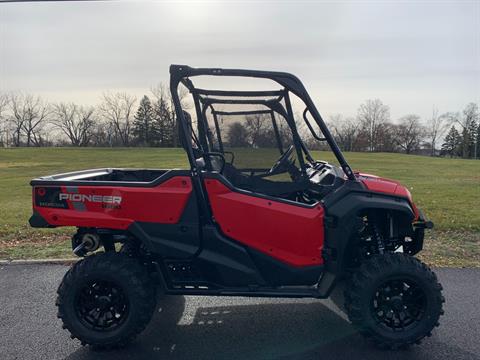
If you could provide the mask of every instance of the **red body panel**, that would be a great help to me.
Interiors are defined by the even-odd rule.
[[[393,180],[388,179],[379,177],[374,175],[362,173],[356,173],[358,179],[362,181],[365,186],[370,190],[376,192],[380,192],[398,196],[404,197],[408,199],[411,205],[415,215],[415,219],[418,219],[419,214],[418,210],[413,201],[410,191],[405,187],[398,182]]]
[[[51,186],[34,186],[34,208],[50,225],[61,226],[94,227],[116,229],[127,229],[130,224],[135,221],[161,223],[169,224],[178,222],[181,216],[192,190],[191,178],[184,176],[176,176],[154,187],[94,186],[63,186],[59,187]],[[41,201],[40,197],[48,193],[49,189],[57,188],[59,190],[53,193],[57,200],[61,193],[65,197],[70,196],[74,197],[79,195],[96,196],[94,199],[102,201],[91,201],[84,197],[81,201],[76,201],[69,198],[65,200],[69,208],[48,207],[47,201],[44,205],[39,205]],[[110,200],[114,197],[117,202],[104,202],[103,199]]]
[[[318,205],[312,208],[308,208],[234,192],[217,180],[210,179],[205,182],[214,217],[222,231],[229,237],[290,265],[300,266],[318,265],[324,263],[321,255],[324,239],[324,228],[323,224],[324,212],[322,206]]]

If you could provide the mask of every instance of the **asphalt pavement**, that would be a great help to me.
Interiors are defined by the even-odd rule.
[[[352,329],[345,316],[331,301],[303,299],[297,300],[273,299],[255,299],[232,297],[169,297],[162,301],[151,323],[133,344],[122,350],[108,351],[94,351],[72,339],[56,317],[55,296],[56,289],[68,267],[59,265],[0,265],[0,359],[66,359],[77,360],[100,359],[268,359],[369,359],[407,360],[428,359],[480,359],[480,269],[435,269],[445,289],[445,314],[441,319],[441,326],[435,329],[432,337],[426,339],[422,344],[403,351],[388,351],[375,349]]]

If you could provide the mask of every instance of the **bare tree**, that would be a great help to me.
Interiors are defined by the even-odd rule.
[[[39,96],[35,96],[28,94],[15,94],[10,97],[10,104],[12,112],[11,121],[13,125],[14,137],[14,142],[15,146],[20,146],[22,134],[26,136],[26,145],[30,146],[33,144],[37,146],[41,145],[42,139],[40,133],[50,114],[50,108],[49,104],[43,101]]]
[[[78,126],[76,128],[76,143],[79,146],[87,146],[90,142],[92,138],[93,131],[95,123],[95,107],[87,107],[81,106],[77,108],[77,122]]]
[[[9,120],[10,126],[13,133],[12,135],[13,145],[18,147],[21,143],[22,130],[23,124],[25,120],[23,114],[23,110],[20,104],[19,95],[11,95],[10,98],[11,115],[8,120]]]
[[[112,126],[114,130],[116,138],[118,139],[123,146],[129,146],[130,142],[134,112],[134,106],[137,98],[126,93],[117,93],[111,94],[106,92],[103,96],[103,101],[99,108],[101,114]]]
[[[262,141],[262,136],[266,130],[266,120],[265,115],[259,114],[251,115],[246,117],[245,127],[247,130],[250,140],[250,142],[253,147],[258,147]]]
[[[345,151],[354,151],[355,149],[360,128],[360,123],[353,118],[349,117],[345,118],[340,114],[336,114],[329,117],[329,126],[333,129],[333,134],[337,139],[341,148]]]
[[[438,113],[438,109],[434,107],[432,111],[432,115],[427,121],[427,126],[426,135],[428,139],[431,146],[431,156],[435,156],[436,152],[436,145],[438,140],[442,137],[446,130],[449,124],[449,113],[440,115]]]
[[[390,122],[386,122],[379,125],[378,134],[377,138],[376,151],[387,152],[399,152],[400,150],[396,140],[397,133],[398,129],[398,125],[394,124]]]
[[[7,117],[5,113],[9,105],[9,99],[10,101],[8,94],[4,93],[0,93],[0,143],[4,146],[8,146],[9,138],[9,130],[8,126]]]
[[[92,134],[90,144],[93,146],[110,147],[114,146],[115,139],[114,138],[114,133],[115,131],[111,122],[97,121],[93,124],[91,132]]]
[[[87,146],[91,140],[94,122],[93,115],[94,117],[94,108],[92,107],[87,108],[79,106],[73,103],[65,104],[66,103],[61,103],[54,106],[52,123],[66,135],[73,146]]]
[[[377,143],[379,143],[379,136],[382,125],[390,120],[390,116],[389,107],[380,100],[376,99],[374,100],[368,100],[359,107],[357,117],[366,135],[368,144],[368,150],[372,152],[377,150]]]
[[[405,116],[400,119],[400,123],[397,128],[395,139],[399,147],[404,150],[406,154],[410,154],[415,150],[419,148],[420,145],[425,132],[423,127],[420,122],[420,117],[416,115],[410,114]]]
[[[171,146],[176,147],[178,146],[178,141],[179,137],[177,120],[175,108],[171,94],[170,89],[162,83],[160,83],[150,89],[154,98],[153,105],[156,115],[156,119],[159,124],[160,131],[161,143],[167,141],[166,139],[171,138]],[[188,100],[189,90],[182,86],[178,88],[178,94],[182,109],[186,110],[192,107]],[[165,134],[167,128],[171,134]]]
[[[7,93],[0,93],[0,119],[3,119],[4,117],[4,112],[6,111],[9,104],[9,97]]]

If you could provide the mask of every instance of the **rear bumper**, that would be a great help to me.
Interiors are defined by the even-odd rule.
[[[29,222],[30,226],[36,228],[51,228],[55,227],[47,222],[37,211],[34,211],[32,216],[30,217]]]

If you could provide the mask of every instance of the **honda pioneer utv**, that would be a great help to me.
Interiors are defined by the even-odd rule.
[[[394,181],[352,171],[300,80],[289,73],[194,67],[173,64],[170,69],[170,91],[175,108],[180,142],[187,154],[190,166],[188,170],[104,168],[47,176],[33,180],[33,213],[29,223],[34,227],[76,226],[77,230],[72,239],[72,252],[83,258],[69,269],[58,289],[58,316],[74,338],[95,347],[110,347],[126,344],[146,327],[155,309],[158,294],[193,295],[327,298],[341,287],[345,288],[344,307],[353,326],[379,346],[386,348],[398,348],[418,343],[438,325],[444,300],[435,273],[413,256],[423,249],[424,230],[433,226],[415,205],[408,189]],[[250,89],[254,82],[274,84],[275,89],[219,90],[217,86],[227,79]],[[339,166],[314,159],[309,149],[313,147],[332,150]],[[209,80],[216,84],[217,90],[193,85]]]

